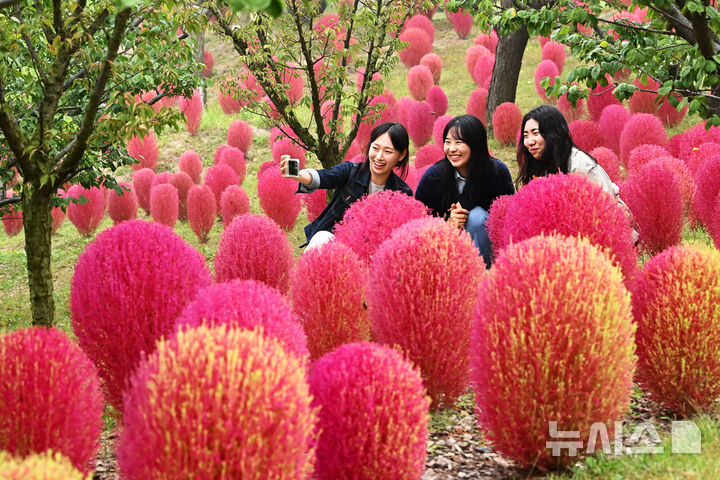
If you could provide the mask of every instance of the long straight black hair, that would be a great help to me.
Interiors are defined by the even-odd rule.
[[[536,176],[546,176],[557,172],[568,173],[571,150],[575,145],[571,137],[568,124],[560,110],[553,106],[547,105],[541,105],[529,111],[523,118],[520,132],[524,135],[525,126],[528,120],[532,119],[537,121],[540,133],[545,141],[545,146],[540,159],[535,159],[525,146],[522,135],[517,147],[517,160],[519,168],[519,172],[516,182],[516,188],[529,182]]]
[[[396,168],[400,168],[400,173],[399,177],[404,180],[407,176],[409,160],[409,139],[408,134],[404,126],[397,122],[385,122],[375,127],[371,132],[369,140],[365,148],[363,159],[363,163],[360,169],[361,171],[369,167],[368,163],[369,159],[369,152],[371,144],[379,137],[385,133],[388,133],[394,149],[399,152],[405,152],[404,157],[397,163]]]
[[[469,173],[466,179],[464,194],[471,198],[477,198],[486,188],[485,182],[492,176],[488,174],[495,167],[488,150],[486,129],[478,118],[470,114],[466,114],[452,118],[446,125],[443,132],[443,140],[447,139],[449,132],[453,133],[454,137],[464,142],[470,148]],[[456,187],[455,169],[446,157],[441,161],[445,166],[441,175],[442,192],[442,204],[450,206]]]

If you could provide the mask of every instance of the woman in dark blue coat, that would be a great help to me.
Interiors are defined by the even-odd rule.
[[[428,168],[419,183],[415,197],[431,209],[434,215],[444,218],[459,228],[464,228],[471,236],[476,246],[482,255],[488,269],[492,261],[492,246],[488,236],[486,225],[490,206],[497,197],[515,193],[511,176],[505,164],[489,155],[485,128],[479,119],[472,115],[467,114],[453,118],[446,126],[443,133],[445,158]]]
[[[298,193],[310,193],[318,189],[335,189],[331,202],[315,220],[305,227],[307,251],[333,239],[332,230],[336,223],[340,221],[349,206],[364,195],[369,195],[385,190],[400,191],[411,196],[413,192],[403,180],[406,175],[409,157],[408,153],[409,139],[405,128],[397,122],[387,122],[377,126],[372,130],[363,161],[359,163],[345,162],[326,170],[302,169],[297,176],[289,177],[299,182]],[[287,160],[283,159],[280,164],[283,174],[287,176]],[[396,175],[393,171],[396,167],[400,168],[401,176]]]

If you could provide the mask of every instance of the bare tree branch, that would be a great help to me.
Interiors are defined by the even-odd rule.
[[[2,207],[6,205],[16,204],[21,202],[22,198],[18,196],[14,197],[8,197],[0,199],[0,207]]]
[[[14,154],[16,159],[21,158],[25,149],[25,141],[18,121],[13,113],[13,109],[7,102],[5,96],[5,90],[4,79],[0,73],[0,129],[11,150]]]

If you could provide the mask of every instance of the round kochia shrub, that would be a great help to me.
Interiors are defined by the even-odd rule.
[[[610,148],[600,146],[593,149],[588,152],[606,172],[612,181],[616,183],[622,180],[621,166],[617,156]]]
[[[370,324],[365,304],[368,272],[367,266],[350,247],[339,241],[332,241],[318,248],[310,250],[300,256],[290,276],[290,296],[294,312],[299,316],[308,339],[308,349],[313,361],[343,344],[370,339]]]
[[[138,205],[149,214],[150,210],[150,192],[153,181],[155,175],[154,171],[148,168],[144,168],[136,171],[133,175],[132,183],[133,185],[133,190],[137,198]]]
[[[476,116],[485,126],[486,122],[486,113],[488,90],[484,88],[480,87],[471,92],[466,105],[466,113]]]
[[[11,457],[7,452],[0,451],[0,472],[3,480],[89,480],[90,475],[86,476],[73,466],[71,462],[65,457],[57,453],[53,454],[49,452],[45,452],[37,454],[33,454],[24,458]]]
[[[235,216],[246,214],[250,212],[250,201],[248,196],[244,189],[237,185],[231,185],[224,190],[221,196],[220,209],[224,228],[226,228]]]
[[[431,52],[432,48],[432,41],[428,35],[423,29],[417,28],[408,28],[398,35],[400,40],[409,44],[397,52],[402,63],[408,68],[419,64],[423,56]]]
[[[419,64],[408,69],[407,82],[408,90],[414,99],[418,101],[424,101],[426,98],[426,94],[430,87],[434,85],[433,77],[430,69],[426,66]]]
[[[246,171],[247,169],[245,155],[239,148],[228,146],[223,146],[226,148],[220,147],[216,151],[217,159],[215,162],[216,165],[223,164],[231,167],[238,177],[238,184],[241,185],[246,175]]]
[[[132,157],[139,162],[135,163],[131,166],[136,170],[144,168],[149,168],[154,171],[155,170],[159,155],[159,150],[156,137],[151,129],[147,135],[142,138],[135,136],[131,138],[126,147],[127,153]]]
[[[497,106],[492,116],[493,133],[496,139],[503,145],[512,145],[517,139],[522,122],[523,115],[519,107],[514,102],[505,102]]]
[[[138,205],[137,197],[132,189],[132,185],[126,182],[118,182],[119,186],[123,187],[122,195],[113,190],[110,193],[108,199],[108,214],[115,224],[125,221],[133,219],[137,217]]]
[[[21,457],[50,450],[66,456],[78,470],[87,473],[100,445],[100,436],[102,429],[103,400],[97,370],[85,353],[63,333],[54,329],[31,327],[0,335],[0,433],[0,451],[6,451],[14,456]]]
[[[344,243],[354,250],[363,261],[368,261],[383,241],[397,228],[411,220],[427,216],[429,211],[421,202],[401,192],[389,191],[383,191],[371,196],[367,196],[352,204],[346,211],[342,221],[336,225],[334,232],[336,239]]]
[[[152,352],[157,340],[173,330],[176,318],[188,302],[194,300],[198,290],[210,284],[211,278],[203,256],[165,225],[137,220],[121,223],[100,233],[78,258],[71,284],[70,301],[73,329],[81,346],[98,368],[110,403],[122,412],[122,392],[130,375],[140,361],[142,352]]]
[[[433,78],[433,82],[437,85],[441,77],[442,72],[443,64],[442,58],[438,55],[434,53],[428,53],[422,57],[420,61],[420,65],[423,65],[429,68],[431,72]]]
[[[637,258],[629,219],[623,209],[610,194],[581,174],[557,174],[534,179],[508,200],[502,222],[490,222],[490,235],[493,239],[496,252],[507,246],[510,242],[518,242],[543,233],[547,234],[556,233],[569,236],[585,236],[594,244],[607,251],[615,264],[620,266],[626,279],[632,279],[637,271]],[[494,232],[493,227],[500,224],[503,232]]]
[[[85,204],[72,202],[67,206],[67,217],[75,226],[80,234],[87,237],[93,234],[104,217],[105,211],[105,200],[103,192],[99,188],[95,187],[87,189],[79,185],[73,185],[67,192],[67,197],[78,199],[85,197]]]
[[[473,16],[468,12],[460,8],[457,12],[452,12],[446,8],[445,13],[447,18],[452,25],[454,30],[460,39],[464,39],[469,33],[473,25]]]
[[[241,120],[237,120],[232,122],[228,128],[227,136],[226,137],[228,145],[240,149],[243,153],[247,153],[252,143],[253,137],[253,133],[251,127],[247,122]]]
[[[652,144],[664,147],[668,144],[668,137],[662,122],[653,114],[642,113],[632,114],[625,124],[621,133],[619,145],[620,149],[620,155],[622,159],[627,159],[634,148],[639,145],[646,144]]]
[[[432,133],[435,117],[432,107],[426,102],[416,102],[409,106],[407,114],[407,129],[409,137],[413,142],[416,148],[423,146],[432,138]]]
[[[428,90],[426,96],[426,102],[430,105],[434,117],[433,120],[433,125],[436,118],[446,114],[448,107],[448,100],[446,95],[442,88],[437,85],[433,85]]]
[[[177,189],[172,185],[168,183],[164,183],[156,186],[151,189],[150,196],[151,214],[154,221],[168,226],[173,229],[179,217],[179,202]]]
[[[314,460],[314,431],[317,415],[312,406],[302,361],[284,350],[279,341],[262,335],[262,331],[200,326],[184,331],[158,343],[156,351],[150,355],[133,377],[125,398],[127,406],[117,447],[118,466],[124,478],[142,480],[181,478],[304,479],[309,478]]]
[[[195,185],[189,189],[187,199],[187,216],[189,225],[201,243],[207,242],[209,233],[214,225],[217,213],[217,206],[214,194],[211,188],[206,185]]]
[[[17,205],[13,205],[6,213],[1,216],[2,220],[3,228],[5,232],[8,236],[13,236],[19,234],[23,229],[23,216],[22,212]]]
[[[186,119],[186,128],[191,136],[197,135],[200,127],[203,111],[203,105],[202,96],[198,90],[194,90],[191,98],[181,97],[178,101],[178,106],[181,112],[185,113]]]
[[[294,314],[284,296],[275,289],[255,280],[232,280],[225,283],[214,284],[200,291],[196,299],[188,304],[177,319],[177,329],[195,328],[201,325],[212,326],[225,325],[230,328],[243,328],[252,330],[256,326],[263,327],[264,334],[278,339],[286,350],[301,358],[308,355],[306,336],[298,319]]]
[[[215,256],[215,274],[217,282],[225,282],[235,279],[254,279],[276,288],[285,293],[288,286],[290,270],[293,264],[293,257],[291,247],[288,239],[278,225],[265,215],[248,214],[235,217],[227,228],[223,232]]]
[[[320,480],[332,480],[353,478],[370,479],[416,479],[422,477],[427,449],[429,399],[425,395],[421,376],[400,354],[388,348],[373,343],[355,343],[341,346],[314,363],[309,380],[314,405],[319,407],[317,428],[320,432],[317,447],[315,473]]]
[[[202,170],[203,170],[202,161],[199,155],[195,151],[189,150],[183,153],[179,158],[179,162],[178,166],[180,171],[187,173],[193,181],[193,182],[197,184],[201,182]]]
[[[443,148],[435,144],[427,144],[417,150],[415,155],[414,166],[417,169],[427,167],[443,159],[444,155]]]
[[[590,120],[577,120],[569,123],[569,128],[572,140],[581,151],[589,152],[604,145],[602,131],[597,122]]]
[[[683,245],[666,250],[647,262],[633,289],[633,301],[634,315],[638,326],[636,339],[638,351],[638,378],[643,387],[652,394],[654,398],[681,416],[711,410],[715,401],[720,395],[720,253],[711,247],[696,245]]]
[[[430,217],[411,221],[394,231],[382,244],[371,260],[368,296],[369,313],[373,330],[379,343],[399,346],[404,353],[420,370],[434,409],[449,405],[467,388],[469,379],[468,347],[472,311],[479,281],[485,269],[483,262],[469,235],[438,218]]]
[[[549,77],[551,86],[553,84],[555,77],[559,76],[559,70],[556,64],[551,60],[542,60],[536,68],[534,76],[535,87],[538,94],[542,99],[547,101],[548,99],[545,89],[541,86],[541,82],[544,78]]]
[[[283,176],[278,165],[273,165],[259,175],[257,186],[257,193],[263,212],[286,231],[291,231],[294,227],[298,216],[302,206],[300,195],[296,193],[297,183],[289,180]]]
[[[190,176],[186,172],[180,171],[171,175],[169,183],[177,190],[179,211],[179,219],[183,221],[187,219],[187,198],[189,190],[195,185]]]
[[[605,107],[599,115],[598,123],[603,136],[605,146],[613,150],[616,154],[620,154],[619,138],[625,124],[630,117],[630,114],[624,106],[620,104],[613,104]]]
[[[558,431],[577,430],[586,446],[590,427],[595,422],[604,422],[612,439],[614,423],[628,408],[636,359],[630,296],[623,284],[622,275],[599,250],[584,240],[559,236],[538,236],[510,246],[500,253],[488,274],[481,281],[475,310],[470,351],[473,383],[476,394],[476,414],[483,430],[498,451],[524,466],[536,466],[542,469],[564,466],[576,459],[563,449],[560,456],[552,456],[552,450],[547,448],[549,421],[556,421]],[[512,410],[508,411],[509,398],[512,402]]]
[[[221,195],[225,188],[231,185],[239,185],[239,179],[237,174],[233,168],[226,164],[217,164],[208,168],[206,172],[204,181],[211,189],[215,197],[216,206],[220,204]]]

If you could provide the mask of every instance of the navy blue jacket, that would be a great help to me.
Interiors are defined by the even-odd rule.
[[[458,194],[456,181],[453,184],[453,188],[449,195],[449,201],[443,202],[445,187],[443,183],[444,174],[450,169],[455,169],[447,159],[440,160],[428,168],[419,182],[416,193],[414,197],[432,210],[433,215],[445,218],[449,215],[448,210],[452,203],[460,202],[461,206],[469,211],[478,206],[488,211],[491,204],[497,197],[515,193],[510,173],[506,165],[498,159],[492,158],[494,166],[491,170],[492,174],[489,178],[482,179],[482,187],[474,198],[469,197],[467,184],[462,194]]]
[[[304,228],[307,241],[311,239],[314,234],[322,230],[331,231],[337,222],[341,221],[344,214],[351,204],[368,193],[371,173],[368,165],[364,162],[360,163],[344,162],[329,169],[317,170],[320,180],[320,189],[335,189],[332,200],[319,216]],[[392,171],[385,185],[386,190],[400,191],[412,197],[412,189],[399,177]],[[298,193],[310,193],[306,186],[299,184]],[[365,168],[361,169],[364,164]]]

